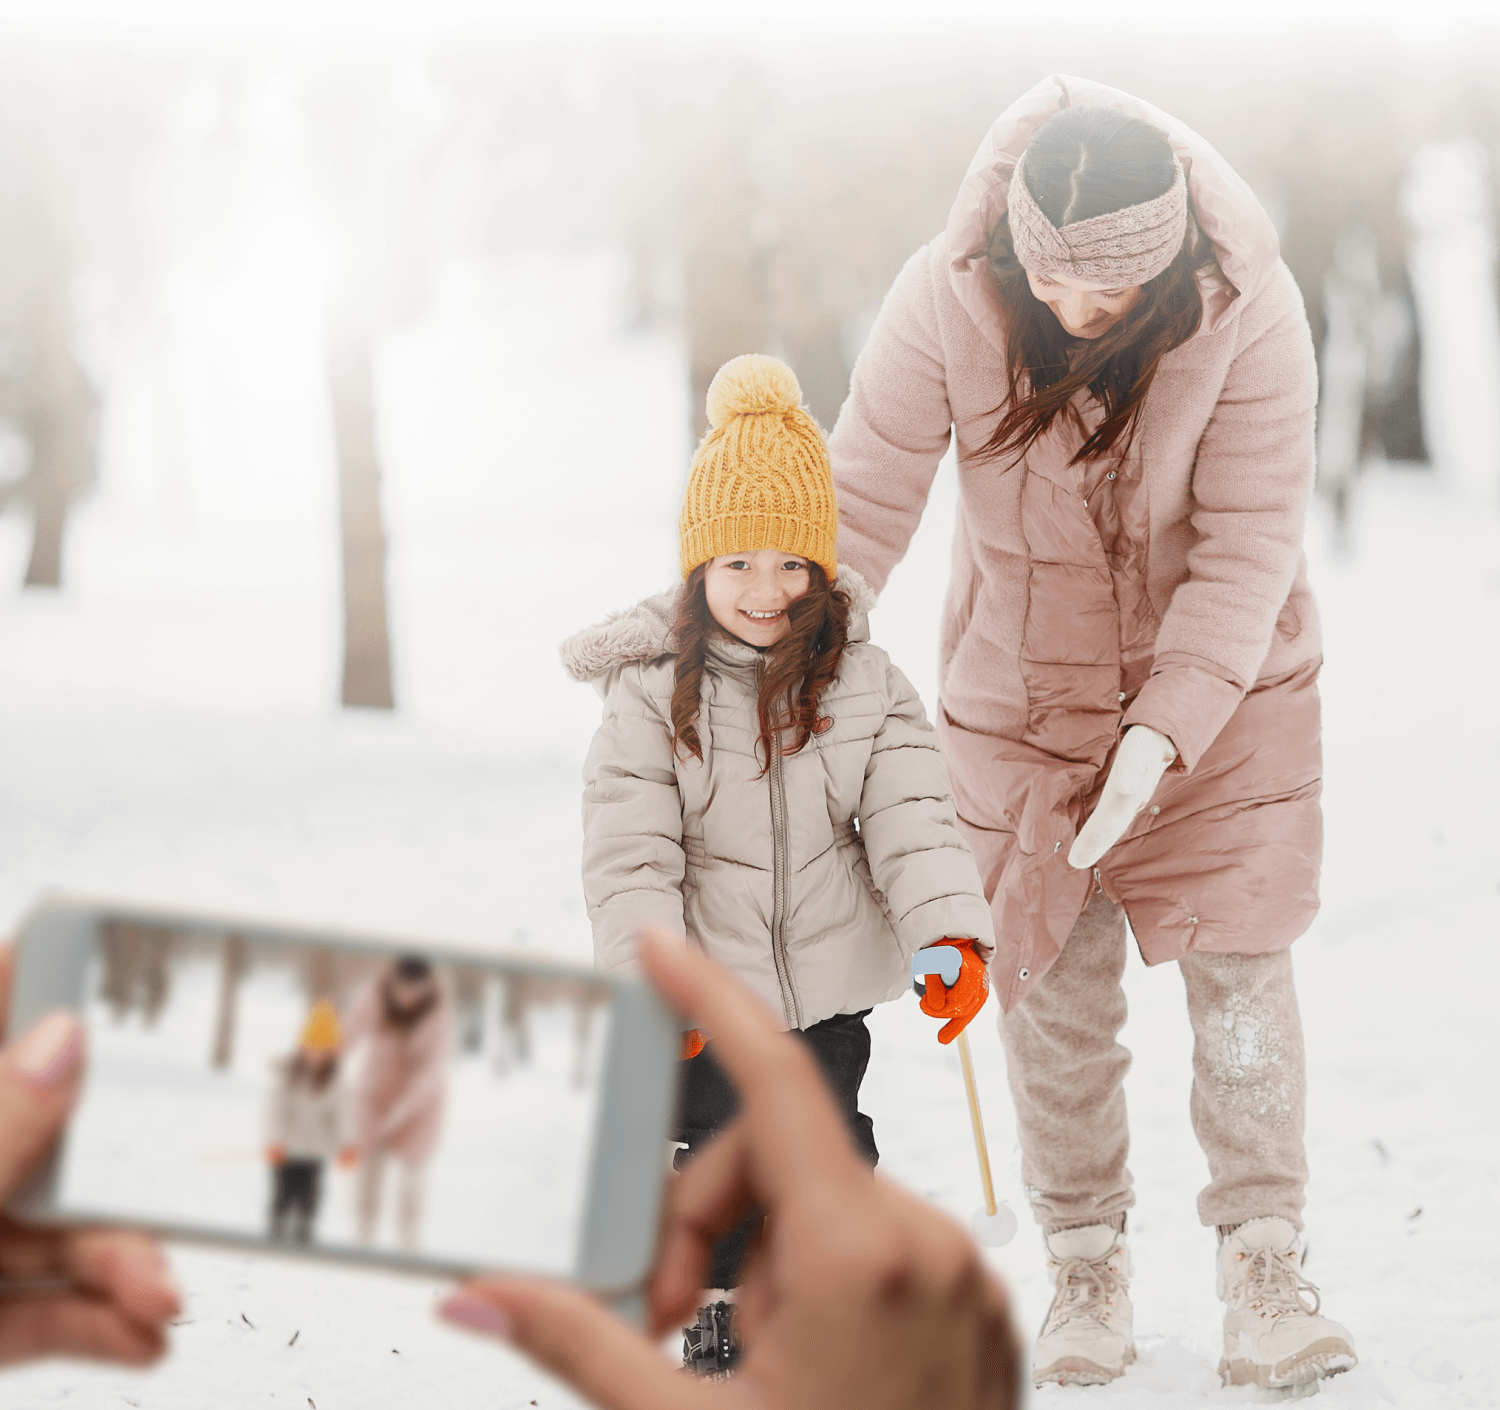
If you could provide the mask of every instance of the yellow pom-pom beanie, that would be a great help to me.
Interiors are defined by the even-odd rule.
[[[326,1000],[320,1000],[312,1008],[304,1024],[299,1040],[299,1046],[314,1052],[329,1053],[337,1052],[341,1043],[341,1026],[337,1012],[332,1003]]]
[[[817,425],[801,404],[801,389],[791,369],[776,358],[752,353],[729,361],[717,373],[706,396],[709,428],[693,459],[679,523],[681,568],[684,579],[699,565],[715,557],[769,548],[817,562],[832,582],[836,574],[837,506],[826,447]]]

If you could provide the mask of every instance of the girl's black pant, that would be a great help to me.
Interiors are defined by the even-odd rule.
[[[278,1241],[288,1239],[302,1243],[309,1242],[320,1199],[323,1161],[316,1158],[289,1158],[275,1168],[271,1218],[270,1239]]]
[[[855,1014],[837,1015],[794,1034],[810,1047],[856,1149],[872,1167],[879,1161],[871,1118],[858,1110],[858,1092],[868,1065],[871,1041],[865,1022],[869,1009]],[[677,1152],[673,1163],[680,1169],[708,1144],[716,1133],[732,1122],[739,1109],[738,1095],[714,1055],[711,1041],[697,1056],[682,1063],[676,1140],[688,1147]],[[737,1285],[740,1265],[748,1242],[764,1216],[755,1212],[715,1245],[707,1287],[729,1288]]]

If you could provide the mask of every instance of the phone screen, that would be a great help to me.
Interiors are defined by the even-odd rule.
[[[593,980],[423,955],[268,941],[105,919],[86,967],[83,1000],[90,1050],[85,1086],[61,1156],[55,1207],[71,1217],[129,1220],[331,1250],[361,1249],[434,1261],[569,1274],[575,1266],[610,1014],[611,988]]]

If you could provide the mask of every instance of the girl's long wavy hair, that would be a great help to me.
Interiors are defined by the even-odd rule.
[[[1182,248],[1167,269],[1144,285],[1139,300],[1119,323],[1095,340],[1070,337],[1049,307],[1032,294],[1025,271],[1015,256],[1008,215],[1003,215],[982,249],[1006,322],[1007,395],[1001,419],[980,454],[1018,460],[1055,421],[1078,391],[1085,388],[1104,409],[1104,418],[1071,459],[1074,463],[1126,452],[1134,434],[1147,394],[1163,357],[1197,333],[1204,309],[1198,275],[1216,264],[1212,245],[1199,228],[1189,199],[1187,231]],[[1025,151],[1028,189],[1050,221],[1059,228],[1162,196],[1173,180],[1172,151],[1165,135],[1147,123],[1107,107],[1084,106],[1064,109],[1039,128]]]
[[[819,702],[834,679],[847,641],[851,602],[846,592],[833,586],[822,568],[809,562],[810,590],[788,608],[789,634],[763,653],[758,678],[757,709],[760,741],[765,750],[765,773],[776,748],[784,755],[796,754],[820,728]],[[706,563],[692,570],[679,597],[674,628],[678,650],[671,707],[674,748],[702,760],[702,746],[697,727],[707,646],[715,635],[725,633],[710,613],[705,595]]]

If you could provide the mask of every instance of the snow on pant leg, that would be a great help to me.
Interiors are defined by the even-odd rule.
[[[1232,1225],[1263,1216],[1281,1216],[1300,1229],[1307,1170],[1303,1139],[1305,1116],[1305,1055],[1289,951],[1254,956],[1193,952],[1180,961],[1195,1040],[1191,1114],[1197,1138],[1208,1160],[1211,1180],[1198,1199],[1199,1216],[1205,1225]]]
[[[1001,1017],[1000,1024],[1023,1159],[1023,1174],[1037,1222],[1047,1229],[1121,1220],[1134,1201],[1127,1165],[1128,1131],[1123,1083],[1131,1055],[1116,1040],[1126,1018],[1126,1001],[1120,983],[1125,961],[1125,919],[1123,909],[1097,889],[1078,918],[1058,960],[1017,1007]]]
[[[377,1150],[368,1150],[361,1154],[357,1197],[358,1238],[360,1243],[368,1244],[373,1242],[378,1221],[381,1199],[385,1153]]]
[[[417,1249],[425,1192],[425,1163],[411,1163],[403,1161],[399,1163],[399,1174],[397,1188],[397,1213],[398,1237],[402,1248],[409,1251]]]

